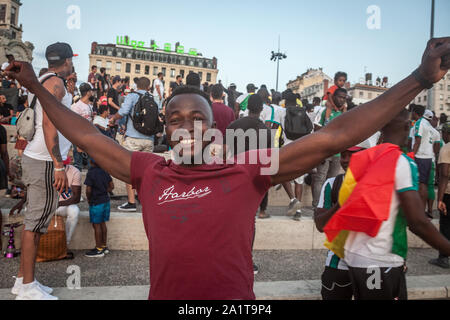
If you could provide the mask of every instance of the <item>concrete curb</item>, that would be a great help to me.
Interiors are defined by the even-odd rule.
[[[302,281],[255,282],[254,289],[257,300],[321,300],[320,289],[321,291],[321,280],[305,280]],[[58,296],[61,300],[146,300],[148,296],[149,286],[117,286],[113,287],[88,287],[80,289],[54,288],[54,295]],[[407,277],[408,293],[409,300],[435,299],[449,299],[450,279],[449,275],[438,275],[436,276],[413,276]],[[10,289],[0,289],[0,300],[11,300],[16,297],[10,293]]]

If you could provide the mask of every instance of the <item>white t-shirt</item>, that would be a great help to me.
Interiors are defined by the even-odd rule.
[[[86,104],[80,100],[78,102],[72,105],[71,110],[78,114],[84,118],[91,122],[93,121],[93,110],[91,105]]]
[[[436,129],[432,127],[431,130],[432,134],[431,132],[433,143],[433,147],[434,145],[434,144],[442,142],[441,141],[441,134]],[[433,161],[435,161],[435,157],[434,148],[433,149]]]
[[[109,129],[108,128],[108,126],[109,122],[108,119],[106,119],[102,117],[97,115],[94,119],[93,122],[94,125],[97,125],[101,127],[105,130]]]
[[[155,78],[154,85],[153,96],[158,99],[159,99],[159,95],[157,90],[157,86],[159,86],[160,91],[162,98],[164,95],[164,93],[165,91],[163,82],[158,78],[156,80]]]
[[[403,251],[406,254],[408,246],[406,230],[407,226],[406,220],[400,206],[399,193],[413,190],[418,191],[418,180],[417,167],[414,161],[402,154],[397,161],[393,194],[391,200],[389,219],[383,222],[376,237],[371,237],[363,232],[354,232],[350,231],[347,239],[345,243],[345,261],[350,267],[368,268],[372,266],[385,267],[398,267],[404,265],[404,258],[398,254]]]
[[[45,161],[53,161],[49,153],[45,142],[43,128],[42,124],[43,120],[43,110],[38,99],[35,106],[35,134],[32,141],[30,141],[24,151],[24,155],[28,157],[36,160]],[[60,149],[60,153],[64,162],[67,158],[67,155],[71,146],[71,142],[68,140],[58,131],[59,145]],[[65,90],[65,94],[66,93],[61,102],[63,105],[70,109],[72,102],[72,95]],[[35,95],[30,94],[28,97],[29,101],[28,101],[30,106]],[[48,73],[39,78],[40,83],[44,79],[48,77],[51,73]]]
[[[265,123],[267,121],[271,120],[272,108],[264,104],[262,112],[261,111],[259,119],[263,122]],[[240,117],[247,117],[249,113],[248,109],[244,110],[246,111],[240,111]]]
[[[434,152],[433,147],[434,143],[433,138],[432,129],[434,129],[429,122],[429,121],[424,118],[419,118],[412,129],[412,136],[413,140],[411,145],[414,146],[416,136],[417,137],[421,137],[421,142],[418,150],[415,156],[416,158],[425,159],[432,159],[434,156]]]
[[[9,66],[9,62],[6,62],[2,64],[1,68],[3,71],[7,69],[6,68]]]

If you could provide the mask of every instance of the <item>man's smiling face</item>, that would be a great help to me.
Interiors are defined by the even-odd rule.
[[[173,149],[181,142],[183,149],[180,154],[184,158],[188,155],[192,160],[197,153],[202,152],[210,143],[209,141],[202,141],[201,138],[208,129],[213,128],[213,115],[211,106],[205,98],[197,94],[191,93],[177,95],[170,100],[166,108],[166,132],[169,144],[169,146]],[[194,128],[195,121],[201,125],[201,135],[200,140],[194,140],[199,137],[194,136]],[[182,130],[189,133],[189,136],[184,135],[176,130]],[[195,144],[200,147],[194,148]],[[190,155],[184,154],[188,151]]]

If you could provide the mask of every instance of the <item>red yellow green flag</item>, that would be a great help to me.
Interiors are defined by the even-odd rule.
[[[339,202],[341,207],[325,226],[324,231],[328,240],[324,245],[341,258],[344,258],[344,247],[349,231],[363,232],[374,238],[377,235],[383,221],[386,221],[389,217],[390,207],[394,188],[396,164],[402,152],[398,146],[386,143],[357,153],[352,156],[351,161],[339,193]]]

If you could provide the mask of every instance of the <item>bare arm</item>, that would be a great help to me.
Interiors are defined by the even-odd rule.
[[[64,201],[60,201],[58,205],[58,207],[62,207],[71,205],[79,203],[81,198],[81,186],[73,186],[71,187],[72,191],[72,197]]]
[[[417,154],[418,151],[421,143],[421,137],[417,136],[415,138],[415,142],[413,148],[412,147],[412,152],[415,154]]]
[[[86,186],[86,197],[89,205],[91,203],[92,189],[90,186]]]
[[[272,184],[276,185],[284,181],[288,181],[308,172],[327,158],[361,142],[371,136],[385,125],[408,104],[412,101],[414,97],[422,91],[423,87],[412,74],[406,78],[379,97],[344,114],[335,119],[319,131],[298,140],[281,149],[279,156],[279,170],[277,174],[272,176]],[[423,56],[422,64],[419,69],[421,76],[430,82],[435,83],[445,76],[449,66],[444,69],[441,65],[443,55],[450,54],[450,38],[431,39]],[[435,45],[441,43],[440,47]]]
[[[107,192],[109,193],[113,191],[114,189],[114,185],[113,181],[110,181],[108,187]]]
[[[447,255],[450,255],[450,243],[434,226],[426,217],[424,213],[425,208],[418,192],[416,191],[407,191],[399,194],[400,203],[406,218],[410,230],[428,244],[434,248]]]
[[[439,170],[439,175],[438,196],[438,209],[444,213],[446,216],[447,212],[447,209],[445,204],[443,201],[444,196],[447,186],[449,178],[448,173],[448,169],[449,171],[450,164],[446,163],[442,163],[438,166]]]
[[[316,227],[319,232],[323,233],[323,229],[328,222],[333,216],[340,208],[340,207],[338,203],[337,202],[334,206],[329,209],[319,208],[316,209],[314,213],[314,220]]]
[[[23,62],[15,62],[8,73],[14,77],[37,96],[47,114],[48,118],[52,121],[58,130],[69,140],[74,144],[89,154],[102,168],[113,176],[127,183],[131,183],[130,172],[131,157],[132,153],[120,146],[112,140],[102,134],[87,120],[65,107],[47,90],[38,81],[30,64]]]

